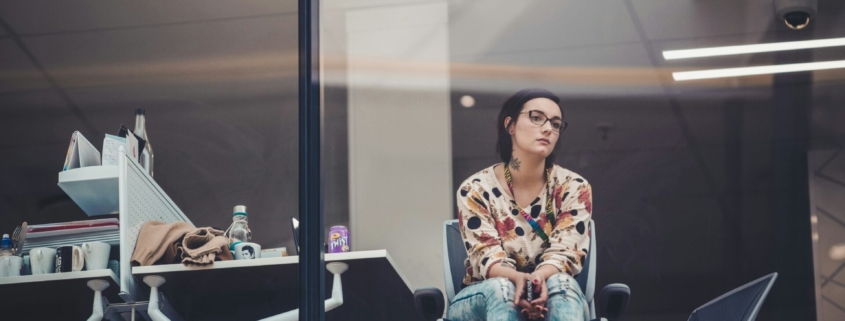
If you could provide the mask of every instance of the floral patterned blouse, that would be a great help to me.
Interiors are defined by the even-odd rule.
[[[469,256],[465,263],[467,273],[462,282],[467,285],[486,279],[491,267],[495,264],[501,264],[529,274],[542,265],[552,265],[560,271],[574,276],[581,272],[583,258],[587,255],[591,233],[588,228],[592,210],[592,194],[591,187],[586,180],[576,173],[556,165],[552,171],[552,206],[557,225],[553,227],[546,217],[546,189],[524,210],[538,223],[549,237],[549,242],[544,242],[536,233],[514,205],[513,199],[507,192],[507,186],[501,186],[493,169],[504,164],[498,163],[471,176],[462,183],[457,192],[458,215],[461,233]]]

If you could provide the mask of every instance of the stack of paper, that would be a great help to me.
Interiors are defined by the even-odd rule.
[[[103,242],[115,246],[120,246],[119,235],[119,220],[115,218],[109,219],[100,219],[59,223],[55,223],[29,226],[27,230],[27,234],[22,253],[27,254],[30,249],[41,247],[55,248],[67,245],[80,245],[87,242]]]
[[[119,147],[124,147],[126,153],[136,161],[140,161],[139,157],[144,151],[146,141],[136,135],[126,128],[122,124],[118,136],[106,134],[103,144],[103,155],[77,130],[72,135],[63,169],[63,171],[84,167],[105,165],[118,166],[118,159]]]

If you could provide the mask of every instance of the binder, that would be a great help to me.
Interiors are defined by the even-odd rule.
[[[67,153],[65,162],[63,167],[63,171],[82,167],[95,166],[101,165],[101,160],[100,153],[79,131],[75,131],[72,135]]]

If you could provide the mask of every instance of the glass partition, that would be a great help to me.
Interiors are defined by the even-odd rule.
[[[411,290],[428,285],[449,292],[456,275],[444,276],[444,221],[458,219],[469,262],[456,262],[459,282],[468,268],[467,283],[480,282],[490,275],[490,262],[514,260],[517,269],[533,269],[556,258],[548,252],[513,243],[540,239],[520,209],[544,226],[545,212],[543,186],[516,172],[514,154],[496,152],[505,118],[499,116],[507,100],[525,88],[544,88],[560,101],[539,109],[555,114],[535,119],[528,112],[540,108],[518,100],[525,114],[515,114],[517,127],[541,138],[554,136],[553,152],[562,180],[572,179],[571,192],[553,209],[563,212],[580,203],[581,218],[553,212],[556,223],[544,232],[577,233],[579,221],[593,219],[594,229],[584,228],[588,237],[560,241],[550,247],[569,258],[558,270],[577,276],[587,252],[581,247],[595,232],[595,299],[606,284],[626,283],[634,294],[624,315],[625,320],[684,320],[698,307],[734,289],[773,272],[779,273],[759,312],[760,319],[784,320],[801,319],[834,320],[843,314],[844,298],[837,295],[840,261],[825,263],[814,277],[813,237],[808,152],[842,148],[841,114],[843,69],[774,73],[775,69],[759,69],[751,76],[745,68],[788,65],[801,71],[802,64],[843,60],[839,47],[774,50],[747,49],[745,53],[674,59],[670,51],[842,38],[842,6],[819,0],[818,13],[807,28],[794,31],[778,18],[771,2],[629,1],[590,2],[552,1],[323,1],[320,32],[323,57],[326,157],[332,169],[325,172],[327,217],[325,228],[348,220],[353,251],[386,250]],[[733,68],[734,76],[708,76],[691,72]],[[559,131],[543,119],[558,116],[569,125]],[[825,255],[834,241],[819,242],[817,255]],[[508,188],[503,163],[508,162],[514,188]],[[338,218],[328,218],[329,207],[339,208]],[[480,230],[467,226],[480,217]],[[816,169],[828,158],[817,158]],[[540,183],[548,175],[537,174]],[[518,254],[521,248],[533,255]]]

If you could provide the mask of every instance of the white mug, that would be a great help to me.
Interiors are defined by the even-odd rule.
[[[81,246],[85,255],[86,270],[96,270],[108,268],[108,261],[111,248],[111,245],[101,242],[92,242],[88,243],[83,243]]]
[[[0,258],[0,276],[4,277],[19,276],[23,261],[22,257],[16,256],[8,256]]]
[[[244,260],[255,259],[260,258],[261,250],[261,246],[256,243],[246,242],[242,242],[235,245],[234,248],[233,255],[235,260]]]
[[[55,262],[56,250],[51,248],[42,247],[36,248],[30,250],[29,254],[30,260],[30,267],[33,275],[53,273],[55,270]]]

